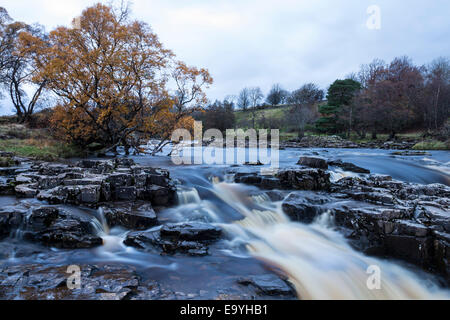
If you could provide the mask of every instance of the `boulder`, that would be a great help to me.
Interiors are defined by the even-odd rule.
[[[92,218],[76,215],[51,206],[45,206],[33,210],[25,222],[24,227],[24,239],[31,241],[37,241],[49,246],[53,247],[69,249],[82,248],[89,248],[102,245],[103,241],[97,234],[98,232],[94,226]]]
[[[217,241],[221,234],[221,229],[207,224],[194,222],[188,223],[170,224],[163,226],[158,230],[145,231],[141,232],[133,232],[129,233],[124,241],[124,245],[132,246],[142,250],[153,252],[156,250],[161,250],[163,254],[174,254],[179,253],[194,256],[203,256],[208,254],[208,247],[212,242]]]
[[[283,210],[288,216],[291,220],[304,223],[311,223],[321,214],[327,210],[321,203],[313,203],[306,198],[303,194],[291,193],[283,202],[282,206]]]
[[[277,173],[276,176],[280,181],[283,188],[287,189],[310,190],[328,190],[330,186],[330,174],[323,170],[319,169],[302,169],[292,170],[288,169],[286,170],[282,170]]]
[[[21,174],[15,181],[16,185],[27,185],[18,187],[16,191],[20,197],[30,197],[37,195],[38,199],[46,201],[52,204],[65,203],[97,207],[99,202],[112,201],[126,201],[145,200],[150,201],[157,206],[165,206],[173,204],[175,200],[175,188],[167,171],[148,167],[136,166],[133,160],[122,158],[114,160],[83,160],[78,163],[79,167],[44,163],[32,166],[32,170]]]
[[[328,165],[326,160],[321,158],[309,157],[301,157],[298,162],[297,164],[313,168],[323,169],[326,170],[328,169]]]
[[[143,297],[150,300],[163,298],[159,285],[153,281],[143,282],[138,275],[135,268],[129,265],[80,265],[81,281],[79,288],[69,289],[68,284],[70,273],[68,266],[46,266],[35,264],[30,265],[25,265],[5,266],[0,269],[0,299],[17,300],[46,300],[50,299],[57,300],[122,300],[139,299]]]
[[[251,276],[247,277],[238,279],[238,283],[242,285],[254,287],[258,295],[275,296],[295,296],[295,292],[291,286],[286,282],[281,279],[277,276],[273,274],[267,274],[263,275]]]
[[[360,167],[348,162],[342,162],[341,160],[338,160],[334,161],[328,161],[328,165],[331,166],[339,167],[345,171],[348,171],[357,173],[370,174],[370,170]]]
[[[236,183],[241,183],[255,185],[261,188],[270,190],[275,189],[298,190],[328,190],[330,187],[330,174],[323,170],[319,169],[307,168],[309,169],[286,169],[280,171],[273,176],[260,175],[256,173],[236,173],[234,179]]]
[[[120,226],[131,229],[138,230],[144,230],[149,228],[158,224],[158,221],[155,212],[150,203],[141,201],[135,202],[116,202],[113,204],[109,204],[103,208],[104,215],[107,222],[110,227],[116,226]]]
[[[0,210],[0,239],[7,237],[16,229],[21,225],[24,216],[26,212],[12,207],[8,207]]]
[[[183,223],[167,224],[162,227],[160,231],[161,237],[179,240],[196,241],[213,241],[218,239],[221,235],[221,229],[217,227],[205,223],[195,222],[190,222],[188,223]]]

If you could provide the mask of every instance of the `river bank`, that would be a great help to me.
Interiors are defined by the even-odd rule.
[[[300,151],[289,151],[284,158],[296,157],[298,164],[293,166],[282,161],[282,170],[271,177],[262,176],[255,166],[173,166],[167,157],[139,157],[59,163],[50,163],[11,156],[13,165],[2,169],[0,241],[0,295],[2,299],[22,298],[29,299],[249,299],[335,298],[332,288],[340,278],[340,298],[355,298],[354,293],[363,298],[419,298],[442,297],[446,293],[435,286],[449,286],[449,224],[450,188],[442,184],[421,184],[396,180],[391,177],[372,173],[359,162],[355,165],[346,160],[317,158],[318,149],[300,157]],[[359,286],[366,281],[365,270],[372,264],[381,266],[384,274],[382,291],[374,292]],[[69,290],[66,286],[66,267],[73,264],[80,265],[84,282],[79,290]],[[329,272],[340,270],[345,273],[325,277],[317,264],[320,260]],[[426,170],[430,181],[439,181]],[[304,274],[309,268],[318,269],[311,274]],[[392,261],[401,261],[402,266],[392,265]],[[400,163],[397,155],[388,158]]]
[[[448,140],[444,142],[436,140],[427,140],[416,138],[401,138],[393,140],[378,140],[356,141],[347,140],[343,139],[338,136],[306,136],[300,139],[295,139],[279,143],[281,148],[339,148],[362,149],[372,149],[395,150],[450,150],[450,145]]]

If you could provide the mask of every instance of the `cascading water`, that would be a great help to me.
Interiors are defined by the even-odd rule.
[[[246,241],[249,252],[255,257],[268,264],[281,270],[289,277],[289,281],[294,285],[300,299],[424,299],[449,298],[445,293],[427,288],[414,274],[399,266],[376,259],[367,257],[351,248],[340,234],[326,227],[331,223],[330,215],[326,213],[310,226],[291,222],[283,212],[280,203],[272,203],[263,197],[252,198],[242,193],[236,184],[222,183],[215,183],[213,187],[215,194],[227,204],[242,214],[244,219],[236,222],[232,225],[226,224],[221,225],[231,235]],[[370,266],[376,266],[381,270],[380,289],[369,289],[367,283],[369,275],[367,271]]]

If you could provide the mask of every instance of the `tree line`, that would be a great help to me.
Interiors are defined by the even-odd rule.
[[[318,133],[343,135],[349,137],[351,133],[356,133],[360,138],[364,138],[369,134],[375,139],[379,133],[388,133],[392,139],[396,134],[411,130],[422,130],[428,132],[434,132],[449,126],[450,94],[450,60],[444,57],[437,58],[427,65],[416,66],[409,57],[396,57],[389,63],[376,59],[371,63],[362,65],[360,70],[349,75],[343,80],[338,79],[331,84],[326,92],[315,83],[308,83],[291,92],[284,90],[280,84],[275,84],[265,97],[259,87],[243,88],[237,96],[229,96],[222,102],[216,101],[210,111],[217,113],[218,107],[227,105],[226,109],[221,109],[222,114],[227,110],[231,112],[234,108],[246,111],[250,114],[249,127],[260,128],[291,127],[302,137],[306,129]],[[266,120],[264,113],[257,114],[257,109],[283,105],[289,108],[281,122]],[[231,117],[219,116],[216,121],[225,118],[229,126]]]

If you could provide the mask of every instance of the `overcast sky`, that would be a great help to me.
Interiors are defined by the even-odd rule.
[[[180,59],[192,65],[208,68],[214,79],[214,84],[207,92],[210,99],[222,99],[229,94],[237,94],[244,86],[260,86],[265,94],[275,82],[289,90],[295,89],[307,82],[315,82],[325,89],[336,79],[358,70],[360,65],[379,58],[389,61],[395,56],[408,55],[418,64],[424,64],[439,56],[450,56],[450,0],[410,0],[406,1],[368,0],[132,0],[132,15],[150,24],[166,47],[172,49]],[[99,1],[89,0],[2,0],[0,6],[5,7],[13,18],[29,23],[38,22],[46,26],[47,32],[59,25],[69,25],[72,19],[80,14],[82,9]],[[372,4],[379,7],[381,15],[381,29],[368,29],[367,20],[372,16],[366,11]],[[2,113],[9,111],[10,107],[4,101]]]

